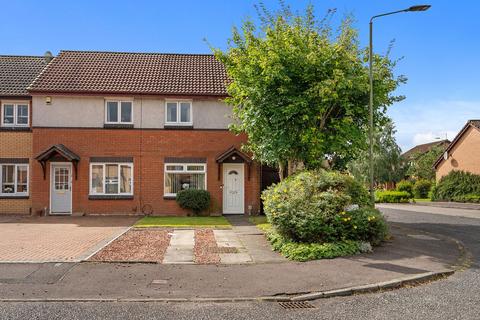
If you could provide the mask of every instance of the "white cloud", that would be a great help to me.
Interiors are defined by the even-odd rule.
[[[418,144],[430,142],[434,141],[438,137],[444,139],[446,133],[450,140],[452,140],[469,119],[480,119],[480,101],[439,100],[439,101],[420,102],[410,103],[407,101],[397,104],[391,107],[388,113],[395,123],[397,131],[396,138],[403,152]]]
[[[414,135],[412,141],[413,145],[417,145],[446,139],[452,140],[455,136],[458,133],[454,131],[447,131],[445,132],[428,132],[418,133]]]

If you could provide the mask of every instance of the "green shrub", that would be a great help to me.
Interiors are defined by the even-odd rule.
[[[341,213],[341,220],[344,225],[344,238],[356,240],[364,242],[368,242],[373,245],[378,245],[388,236],[388,228],[385,220],[381,212],[372,208],[360,208],[358,209]]]
[[[276,232],[288,241],[306,243],[333,243],[346,240],[358,240],[371,241],[377,243],[384,239],[374,239],[370,237],[361,240],[360,235],[366,236],[366,234],[372,235],[382,233],[377,231],[353,232],[356,227],[363,229],[364,223],[368,222],[367,212],[375,215],[379,220],[383,220],[381,213],[374,209],[368,209],[374,211],[364,211],[364,207],[369,204],[368,193],[365,188],[356,182],[351,177],[332,171],[320,170],[316,171],[304,171],[288,178],[263,192],[264,210],[266,215]],[[359,205],[360,209],[348,212],[344,209],[353,204]]]
[[[203,211],[209,208],[211,199],[209,192],[205,190],[191,189],[185,189],[177,192],[176,201],[182,208],[192,210],[195,215],[199,214]]]
[[[480,203],[480,195],[474,194],[466,194],[468,195],[459,196],[455,196],[453,199],[453,201],[457,202],[476,203]]]
[[[421,179],[416,181],[413,187],[413,193],[415,198],[424,199],[422,198],[427,198],[429,195],[430,190],[432,186],[432,182],[428,180],[425,180]]]
[[[321,259],[326,258],[328,259],[343,256],[353,255],[363,251],[365,252],[371,250],[371,246],[358,241],[347,240],[335,242],[323,243],[300,243],[289,240],[274,231],[271,230],[267,232],[267,238],[272,245],[273,249],[279,252],[288,259],[298,261],[304,261]]]
[[[411,197],[410,194],[405,191],[387,191],[377,190],[375,193],[375,202],[380,203],[407,203]]]
[[[473,174],[468,172],[460,171],[451,171],[450,173],[440,179],[440,180],[435,187],[432,193],[432,200],[441,201],[458,201],[455,199],[467,199],[466,197],[469,195],[480,195],[480,175]]]
[[[408,192],[409,198],[413,198],[413,184],[411,181],[405,180],[401,180],[403,181],[398,182],[396,186],[396,191]]]

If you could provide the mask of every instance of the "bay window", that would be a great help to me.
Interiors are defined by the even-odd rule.
[[[0,196],[28,196],[28,164],[0,164],[0,179],[1,183]]]
[[[164,195],[167,196],[176,196],[176,192],[186,189],[197,189],[206,190],[206,164],[200,164],[196,163],[192,164],[176,163],[167,163],[165,166],[165,172]]]
[[[90,168],[90,195],[133,195],[133,163],[91,163]]]

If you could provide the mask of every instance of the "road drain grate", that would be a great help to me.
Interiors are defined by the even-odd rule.
[[[307,309],[316,308],[315,306],[307,302],[303,301],[289,301],[287,302],[279,302],[280,306],[285,309]]]

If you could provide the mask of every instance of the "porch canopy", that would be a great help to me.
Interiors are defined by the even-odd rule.
[[[77,179],[77,165],[80,160],[80,156],[75,153],[66,147],[62,144],[56,144],[47,149],[34,158],[42,165],[44,179],[46,179],[46,166],[47,162],[52,160],[57,161],[63,161],[72,162],[74,168],[75,174],[75,179]]]
[[[217,155],[216,161],[218,164],[218,180],[220,180],[221,174],[221,168],[223,163],[246,163],[248,168],[248,180],[250,180],[250,170],[252,162],[252,160],[250,157],[233,146],[228,149],[218,156]]]

